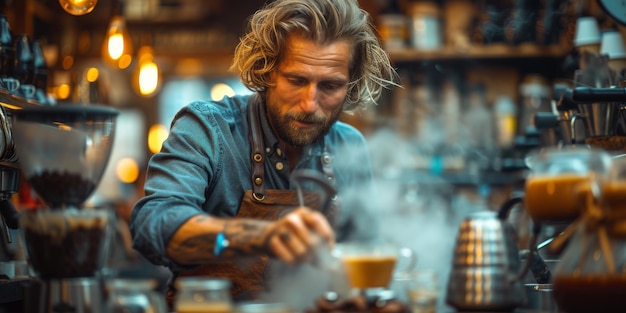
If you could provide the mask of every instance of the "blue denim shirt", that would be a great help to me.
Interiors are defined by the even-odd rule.
[[[219,217],[236,217],[245,190],[252,189],[252,166],[247,115],[248,102],[252,95],[225,98],[220,101],[200,101],[192,103],[180,110],[173,119],[169,136],[164,142],[160,152],[152,156],[148,165],[144,196],[134,206],[131,217],[130,228],[133,239],[133,247],[154,263],[167,266],[175,272],[190,267],[178,265],[166,256],[167,243],[180,226],[194,215],[205,213]],[[322,139],[305,147],[302,157],[293,169],[314,169],[321,172],[321,158],[326,144],[333,158],[333,169],[335,176],[335,186],[342,200],[342,205],[336,228],[338,239],[368,238],[375,234],[375,219],[369,217],[360,196],[371,194],[367,190],[372,187],[372,174],[368,148],[365,139],[357,129],[343,122],[337,122]],[[291,167],[281,150],[280,146],[268,123],[263,104],[259,120],[262,127],[265,149],[265,173],[264,188],[269,189],[295,189],[289,182]]]

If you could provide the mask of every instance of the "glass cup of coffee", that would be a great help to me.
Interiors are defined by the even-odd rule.
[[[393,276],[396,275],[402,275],[413,270],[416,264],[416,254],[410,248],[400,247],[390,243],[352,242],[346,243],[338,243],[332,252],[333,256],[340,260],[346,273],[347,279],[352,289],[359,290],[363,290],[375,288],[388,288]]]

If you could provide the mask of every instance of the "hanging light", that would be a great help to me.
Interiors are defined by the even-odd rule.
[[[91,12],[95,7],[98,1],[99,0],[59,0],[59,3],[64,10],[69,14],[78,16],[86,14]]]
[[[150,96],[155,93],[159,86],[160,81],[158,65],[154,61],[153,49],[149,46],[142,46],[139,50],[138,54],[139,60],[137,69],[134,75],[134,85],[139,94],[143,96]]]
[[[127,30],[124,18],[120,15],[116,15],[111,20],[105,40],[103,44],[103,58],[113,65],[121,69],[127,68],[130,64],[132,60],[132,42]]]

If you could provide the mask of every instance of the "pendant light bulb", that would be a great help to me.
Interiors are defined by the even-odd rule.
[[[91,12],[95,7],[98,1],[99,0],[59,0],[59,3],[64,10],[68,13],[72,15],[78,16],[86,14]]]
[[[125,20],[120,16],[115,16],[111,20],[105,40],[102,49],[103,57],[111,63],[121,69],[126,68],[132,59],[132,41],[126,27]]]
[[[160,82],[160,75],[158,65],[154,61],[154,57],[152,48],[148,46],[144,46],[140,48],[138,53],[139,57],[139,64],[134,76],[134,85],[138,93],[142,96],[152,96],[158,89]]]
[[[109,54],[109,55],[113,60],[117,60],[123,55],[124,49],[124,39],[122,34],[118,33],[114,33],[109,37],[107,45],[107,50]]]

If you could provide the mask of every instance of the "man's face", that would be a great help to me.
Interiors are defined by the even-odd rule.
[[[330,128],[337,120],[342,110],[342,105],[347,93],[349,78],[349,68],[351,47],[347,40],[343,40],[324,45],[292,35],[288,40],[287,48],[276,70],[270,74],[272,85],[267,89],[266,102],[270,122],[280,139],[290,145],[297,146],[303,146],[311,143],[327,133]]]

